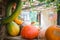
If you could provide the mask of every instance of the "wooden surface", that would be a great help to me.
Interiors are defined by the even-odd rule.
[[[41,38],[31,39],[24,39],[20,36],[13,37],[7,36],[6,35],[6,40],[47,40],[45,38]]]

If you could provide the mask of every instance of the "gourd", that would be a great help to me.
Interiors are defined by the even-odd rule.
[[[19,25],[21,25],[23,22],[20,16],[18,16],[18,17],[14,19],[14,23],[15,22]],[[12,13],[16,8],[16,3],[14,3],[12,7]]]
[[[22,19],[17,17],[17,18],[14,19],[14,23],[15,22],[19,25],[23,24],[23,20]]]
[[[7,29],[7,33],[12,36],[17,36],[19,34],[20,30],[19,24],[18,26],[13,20],[12,22],[8,23],[6,27]]]
[[[9,16],[1,19],[1,24],[6,24],[12,21],[17,17],[18,17],[18,16],[21,12],[22,7],[22,3],[21,0],[8,0],[8,2],[6,6],[7,6],[6,9],[6,14],[7,16],[10,10],[11,12],[11,10],[13,3],[16,3],[17,5],[15,10],[12,14],[12,15]]]
[[[20,2],[21,2],[21,0],[18,0],[16,1],[16,0],[8,0],[7,6],[6,6],[6,18],[4,18],[2,19],[2,22],[1,22],[2,24],[6,24],[7,31],[11,36],[17,36],[19,34],[20,31],[20,27],[13,20],[17,17],[18,17],[19,14],[20,14],[21,8],[20,7],[21,7],[21,3]],[[15,2],[17,5],[16,9],[14,10],[14,12],[12,12],[12,7],[13,7],[13,5]],[[20,9],[19,8],[20,8]]]

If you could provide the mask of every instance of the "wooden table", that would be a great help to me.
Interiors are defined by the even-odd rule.
[[[20,36],[12,37],[6,36],[6,40],[9,40],[7,39],[12,40],[46,40],[45,38],[41,38],[37,39],[39,38],[33,39],[24,39]]]

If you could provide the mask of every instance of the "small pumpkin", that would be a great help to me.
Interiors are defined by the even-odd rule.
[[[27,25],[23,27],[21,31],[21,36],[24,38],[31,39],[36,38],[39,34],[39,29],[38,31],[37,27],[31,25]]]
[[[54,25],[52,26],[50,26],[46,31],[45,35],[47,40],[60,40],[60,27],[59,29],[60,26]]]

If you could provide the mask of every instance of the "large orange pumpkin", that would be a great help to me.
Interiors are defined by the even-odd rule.
[[[59,29],[60,26],[54,25],[55,26],[50,26],[46,31],[45,35],[47,40],[60,40],[60,27]]]
[[[23,27],[21,31],[21,35],[23,38],[32,39],[38,36],[39,35],[39,31],[37,27],[31,25],[27,25]]]

